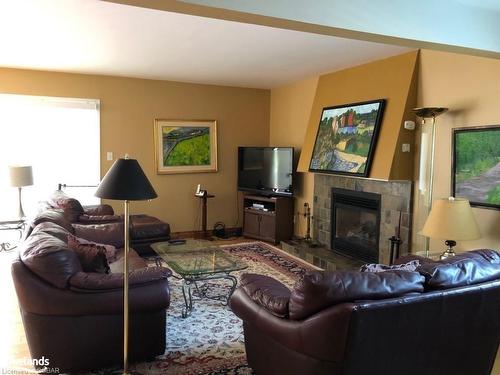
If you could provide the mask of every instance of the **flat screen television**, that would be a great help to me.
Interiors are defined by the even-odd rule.
[[[238,190],[243,191],[256,193],[269,196],[293,196],[293,147],[238,147]]]

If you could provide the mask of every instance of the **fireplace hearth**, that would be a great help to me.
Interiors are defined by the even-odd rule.
[[[336,252],[353,257],[368,262],[378,262],[379,256],[380,220],[380,208],[381,198],[380,194],[348,190],[347,189],[331,188],[331,248]]]

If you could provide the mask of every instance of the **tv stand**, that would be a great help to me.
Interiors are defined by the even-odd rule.
[[[278,196],[274,197],[244,194],[243,236],[271,242],[276,244],[282,241],[290,239],[293,234],[293,228],[294,206],[292,197],[284,197]]]

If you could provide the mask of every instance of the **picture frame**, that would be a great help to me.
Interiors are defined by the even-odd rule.
[[[471,205],[476,207],[500,210],[500,125],[491,125],[489,126],[465,127],[452,129],[452,168],[451,195],[457,197],[468,199]]]
[[[373,157],[385,107],[385,98],[369,101],[333,106],[323,108],[308,171],[365,177],[369,175]]]
[[[155,119],[154,124],[154,135],[155,163],[157,174],[195,173],[210,172],[217,172],[217,122],[214,120],[177,120]]]

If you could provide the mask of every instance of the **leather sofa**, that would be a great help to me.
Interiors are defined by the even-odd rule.
[[[76,199],[70,197],[63,192],[58,190],[53,193],[41,208],[41,212],[48,209],[59,209],[63,211],[66,218],[69,221],[75,226],[80,226],[84,225],[91,226],[106,224],[111,223],[123,222],[123,216],[119,215],[115,215],[113,208],[109,205],[105,204],[95,205],[83,205]],[[155,254],[150,246],[152,243],[166,241],[170,239],[170,228],[169,224],[149,215],[139,214],[130,216],[130,231],[131,245],[139,255],[144,255]]]
[[[117,249],[115,262],[109,263],[110,273],[88,273],[83,271],[81,263],[76,253],[68,247],[67,240],[69,234],[75,230],[62,211],[50,210],[42,213],[31,222],[27,231],[27,237],[21,246],[19,257],[12,264],[12,274],[31,357],[35,359],[47,358],[51,369],[58,368],[61,373],[95,369],[123,364],[123,249]],[[130,290],[129,294],[130,320],[129,360],[133,362],[151,359],[165,352],[166,338],[166,310],[169,306],[170,300],[168,277],[172,273],[167,268],[147,266],[144,260],[130,249]],[[119,242],[120,231],[113,233],[105,232],[101,242]]]
[[[500,254],[492,250],[475,250],[438,262],[419,257],[420,265],[415,271],[389,271],[376,273],[348,271],[330,273],[317,271],[306,273],[291,290],[273,278],[252,274],[243,275],[239,286],[230,299],[230,308],[243,320],[247,361],[257,375],[273,374],[304,375],[338,374],[431,375],[485,375],[491,372],[500,341]],[[396,263],[415,259],[406,257]]]

